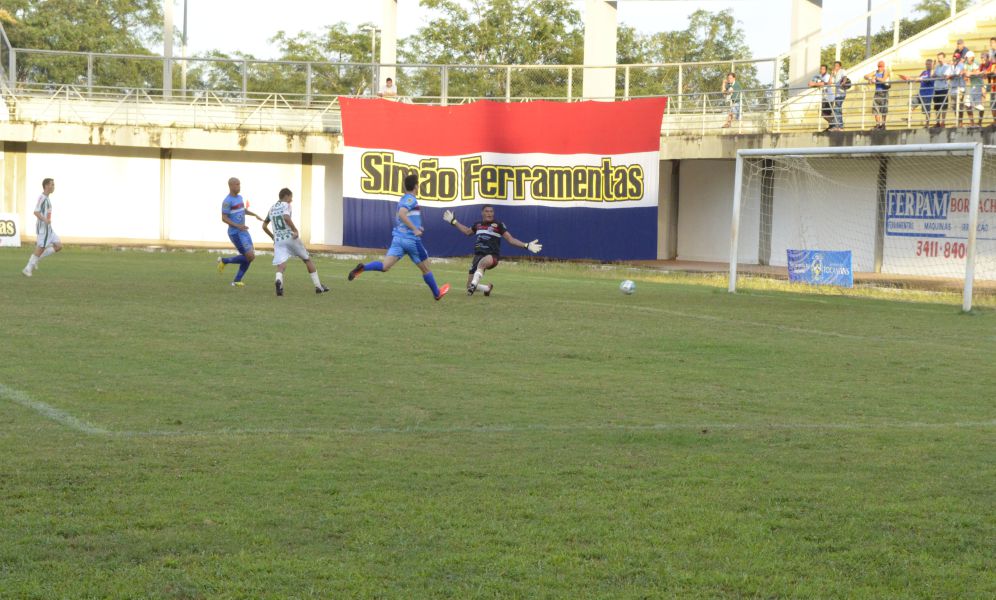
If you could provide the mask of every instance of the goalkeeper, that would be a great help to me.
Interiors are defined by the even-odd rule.
[[[478,290],[482,291],[485,296],[489,296],[493,290],[493,285],[480,283],[485,271],[498,265],[500,258],[500,247],[502,237],[514,246],[523,248],[535,254],[542,250],[542,246],[537,239],[530,242],[523,242],[515,238],[509,233],[505,224],[494,220],[494,208],[490,205],[484,205],[481,212],[482,219],[469,227],[458,222],[451,210],[444,211],[443,219],[467,236],[475,235],[474,257],[469,271],[467,283],[467,294],[472,295]]]

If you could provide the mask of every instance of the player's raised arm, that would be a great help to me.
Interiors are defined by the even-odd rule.
[[[456,228],[462,233],[467,236],[473,235],[473,230],[469,227],[462,224],[458,222],[453,213],[453,212],[447,209],[443,215],[443,219],[450,224]]]
[[[538,238],[530,242],[523,242],[514,237],[506,230],[503,235],[503,238],[509,243],[513,245],[527,250],[535,254],[540,252],[542,249],[542,244],[540,244]]]

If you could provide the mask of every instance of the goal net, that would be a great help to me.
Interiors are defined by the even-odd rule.
[[[996,282],[996,149],[978,144],[937,144],[927,145],[763,150],[738,151],[731,240],[730,291],[735,291],[738,273],[787,274],[790,280],[833,285],[886,285],[902,287],[957,287],[963,291],[963,309],[970,310],[974,282]]]

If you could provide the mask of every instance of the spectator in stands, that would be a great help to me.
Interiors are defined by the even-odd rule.
[[[873,115],[876,122],[875,129],[885,130],[889,105],[889,90],[891,87],[890,74],[887,69],[884,61],[879,61],[875,72],[865,75],[865,79],[870,83],[875,83],[875,89],[873,99]]]
[[[966,46],[963,39],[958,39],[957,41],[955,50],[953,52],[953,61],[957,62],[958,58],[964,58],[966,54],[970,51]]]
[[[827,65],[820,65],[819,73],[815,75],[808,84],[809,87],[817,87],[821,88],[821,117],[827,121],[827,129],[832,128],[834,123],[833,106],[835,95],[834,86],[831,85],[831,79],[829,74]]]
[[[394,85],[393,79],[389,77],[386,80],[384,89],[380,91],[378,95],[385,98],[392,98],[397,96],[397,89]]]
[[[948,77],[949,85],[949,105],[955,113],[956,119],[956,126],[961,128],[964,105],[964,92],[965,88],[964,69],[964,60],[960,54],[956,54],[954,58],[951,70]]]
[[[834,96],[833,114],[834,118],[833,124],[830,130],[842,131],[844,126],[843,121],[843,105],[846,98],[846,95],[852,84],[846,73],[843,69],[841,61],[835,61],[831,76],[831,80],[833,84]]]
[[[978,112],[978,126],[982,126],[982,120],[984,113],[983,96],[984,78],[979,64],[976,60],[974,52],[969,51],[966,55],[967,59],[965,63],[965,68],[964,73],[967,84],[967,92],[965,95],[965,100],[966,110],[968,117],[969,126],[975,126],[975,113]]]
[[[729,72],[723,86],[723,93],[729,106],[729,110],[727,120],[722,128],[729,128],[734,120],[740,121],[741,116],[741,106],[743,101],[742,94],[742,87],[740,83],[736,81],[736,76],[734,72]]]
[[[945,52],[938,52],[933,74],[934,82],[934,89],[933,102],[936,121],[935,127],[945,127],[945,122],[948,105],[949,81],[952,69],[946,58]]]
[[[917,78],[920,85],[918,93],[913,103],[920,107],[923,112],[925,119],[925,127],[929,127],[930,123],[930,115],[933,103],[935,81],[933,77],[933,59],[927,59],[925,63],[925,69],[921,72]],[[900,78],[904,81],[911,81],[910,77],[900,74]]]
[[[991,113],[995,124],[996,124],[996,50],[990,50],[988,66],[983,70],[986,75],[988,83],[988,89]]]

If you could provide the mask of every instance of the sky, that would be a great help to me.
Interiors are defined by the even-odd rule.
[[[244,0],[187,0],[189,54],[195,54],[215,49],[225,52],[244,51],[262,59],[277,58],[277,50],[267,42],[279,29],[292,34],[301,31],[320,31],[324,25],[344,21],[354,26],[369,22],[380,24],[382,4],[380,0],[281,0],[277,3],[248,2]],[[689,15],[699,6],[712,12],[732,8],[737,19],[743,24],[754,58],[770,58],[788,51],[791,0],[619,0],[618,5],[618,20],[644,33],[684,29]],[[831,30],[867,10],[867,0],[824,0],[824,31]],[[402,38],[413,34],[426,23],[428,11],[420,7],[418,0],[398,0],[398,37]],[[892,21],[892,9],[888,9],[872,20],[874,30]],[[174,0],[176,27],[182,26],[183,0]],[[902,14],[909,14],[917,0],[897,0]],[[864,33],[864,25],[860,21],[847,29],[846,34],[852,36]],[[275,7],[280,7],[261,16],[259,9]],[[578,0],[573,3],[583,12],[585,1]],[[872,0],[876,6],[893,0]]]

